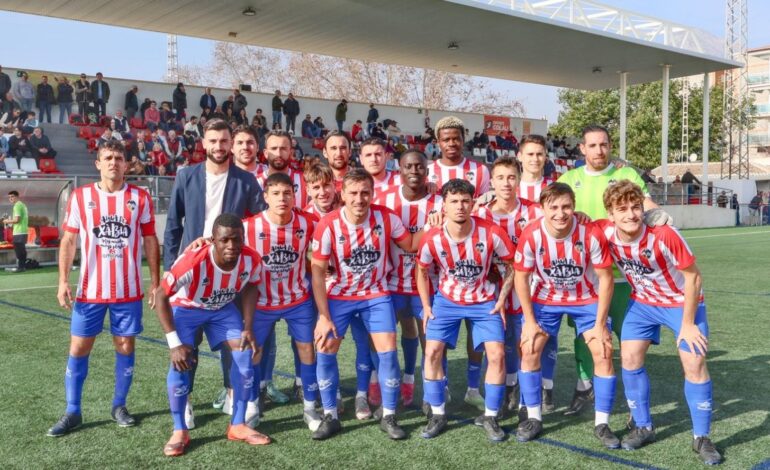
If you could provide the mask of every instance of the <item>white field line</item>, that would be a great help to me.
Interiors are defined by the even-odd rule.
[[[688,237],[685,237],[686,240],[701,239],[719,237],[738,236],[758,234],[770,234],[770,230],[764,230],[766,231],[743,232],[739,232],[720,234],[708,235]]]

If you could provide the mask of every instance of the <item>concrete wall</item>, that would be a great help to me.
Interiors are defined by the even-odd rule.
[[[172,94],[176,84],[136,80],[130,80],[105,76],[104,80],[110,84],[111,96],[107,106],[107,113],[112,114],[118,109],[123,109],[125,94],[133,85],[137,85],[140,105],[146,96],[159,102],[172,100]],[[417,108],[382,105],[377,104],[380,119],[395,119],[400,129],[406,133],[419,134],[424,130],[423,124],[426,111]],[[300,106],[300,113],[297,124],[298,132],[300,124],[306,113],[313,117],[321,116],[328,128],[337,128],[334,119],[335,109],[340,100],[326,100],[296,96]],[[429,110],[431,123],[435,124],[439,119],[448,115],[454,115],[461,118],[471,133],[483,130],[483,114],[452,112]],[[248,102],[247,110],[251,119],[257,108],[261,108],[271,124],[271,106],[272,94],[243,92]],[[546,135],[548,122],[542,119],[520,118],[511,118],[511,129],[517,138],[521,137],[526,122],[530,123],[530,133]],[[345,126],[346,131],[359,119],[365,122],[370,103],[357,103],[349,102],[348,106],[347,119]],[[188,108],[188,116],[200,114],[199,101],[205,87],[186,85]],[[49,82],[56,88],[52,77],[66,75],[72,82],[79,78],[79,73],[71,73],[56,71],[43,71],[23,69],[29,73],[31,82],[36,85],[41,74],[49,75]],[[213,88],[212,92],[220,105],[234,90]],[[17,69],[8,67],[4,64],[3,70],[15,82]],[[90,83],[95,77],[89,74],[88,79]],[[291,90],[282,90],[283,97]],[[59,110],[54,107],[57,115]]]
[[[735,211],[732,209],[722,208],[705,205],[667,205],[662,208],[673,217],[675,226],[680,229],[722,227],[735,226]]]

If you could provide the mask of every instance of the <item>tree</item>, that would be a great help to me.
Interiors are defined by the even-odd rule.
[[[233,43],[216,42],[210,63],[204,66],[180,66],[180,80],[190,83],[222,87],[236,87],[241,83],[251,84],[255,91],[269,93],[277,89],[291,91],[296,95],[335,100],[343,98],[353,101],[455,111],[472,112],[522,117],[527,113],[521,102],[503,92],[492,90],[488,80],[461,74],[353,59],[285,51]]]

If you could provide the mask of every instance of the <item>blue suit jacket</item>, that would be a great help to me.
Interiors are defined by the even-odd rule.
[[[205,162],[181,169],[177,174],[172,191],[164,236],[164,247],[163,251],[164,269],[169,270],[182,248],[187,247],[190,243],[203,235],[205,215],[206,186]],[[261,189],[252,174],[232,164],[229,167],[222,208],[222,213],[230,213],[242,218],[259,213],[266,208]]]

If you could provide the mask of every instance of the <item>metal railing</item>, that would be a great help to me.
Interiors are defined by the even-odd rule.
[[[754,75],[747,75],[747,79],[749,86],[759,85],[766,84],[770,84],[770,75],[766,74],[756,74]]]
[[[723,207],[730,207],[730,203],[733,195],[733,191],[729,189],[716,187],[711,184],[705,185],[695,183],[691,184],[675,183],[648,183],[647,187],[654,202],[659,205],[707,205]],[[724,197],[720,198],[724,192]]]
[[[749,204],[740,204],[736,216],[736,225],[749,226],[765,226],[770,225],[770,204],[762,203],[757,206]]]

